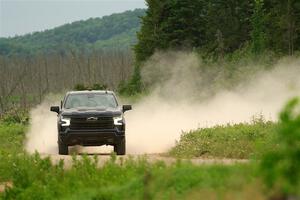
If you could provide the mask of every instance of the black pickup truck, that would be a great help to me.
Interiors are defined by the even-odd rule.
[[[132,109],[131,105],[126,105],[120,106],[113,91],[93,91],[71,91],[66,94],[60,106],[51,106],[50,110],[58,114],[58,119],[57,123],[58,131],[58,152],[62,155],[68,155],[68,146],[78,145],[87,146],[91,146],[112,145],[117,155],[125,155],[126,151],[125,132],[125,125],[124,112]]]

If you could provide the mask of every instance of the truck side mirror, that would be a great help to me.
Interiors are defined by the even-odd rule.
[[[59,114],[60,109],[59,106],[51,106],[50,111],[55,112]]]
[[[123,105],[123,112],[125,112],[131,110],[132,110],[132,106],[130,105]]]

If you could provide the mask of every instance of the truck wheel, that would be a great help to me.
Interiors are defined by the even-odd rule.
[[[68,146],[62,143],[58,143],[59,156],[60,155],[68,155]]]
[[[118,144],[114,145],[114,152],[118,155],[125,155],[126,153],[126,144],[125,139],[122,139]]]

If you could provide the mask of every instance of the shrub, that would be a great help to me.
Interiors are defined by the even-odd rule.
[[[108,85],[102,84],[95,83],[97,84],[93,84],[92,89],[95,90],[105,90],[109,87],[106,86]]]
[[[285,107],[281,113],[280,118],[279,127],[274,141],[277,145],[276,150],[272,150],[266,153],[261,162],[260,171],[262,175],[265,182],[269,189],[273,189],[273,195],[275,195],[277,199],[289,199],[290,196],[296,195],[300,196],[300,118],[299,103],[299,99],[295,98],[290,101]]]
[[[84,84],[77,84],[74,86],[74,90],[79,91],[86,90],[87,89]]]
[[[131,96],[139,94],[143,92],[143,86],[140,68],[139,66],[135,66],[134,71],[129,81],[127,82],[121,81],[118,87],[118,93],[119,93],[124,96]]]
[[[198,157],[203,156],[214,157],[247,159],[256,156],[260,156],[266,148],[270,148],[275,147],[269,143],[275,130],[276,124],[270,121],[266,121],[262,118],[256,118],[250,123],[231,124],[223,125],[219,125],[209,128],[203,128],[185,133],[183,133],[176,145],[171,149],[169,153],[174,156],[183,157]],[[264,147],[257,151],[257,144]]]
[[[103,84],[96,83],[92,85],[77,84],[75,85],[74,90],[78,91],[89,90],[104,90],[108,89],[107,85]]]
[[[29,120],[29,114],[27,110],[13,109],[1,115],[0,116],[0,122],[6,123],[9,124],[19,123],[22,124],[28,124]]]
[[[27,126],[24,125],[19,123],[15,124],[16,123],[0,123],[0,139],[1,137],[0,144],[0,151],[12,152],[16,150],[18,151],[22,150],[23,146],[23,140],[25,137],[25,133]],[[0,162],[2,162],[1,159],[0,157]]]

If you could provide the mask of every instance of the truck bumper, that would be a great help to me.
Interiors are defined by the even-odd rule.
[[[118,129],[106,130],[73,130],[67,129],[64,131],[59,131],[58,138],[58,142],[65,144],[69,146],[75,145],[90,146],[111,145],[117,144],[125,138],[125,131],[119,131]]]

